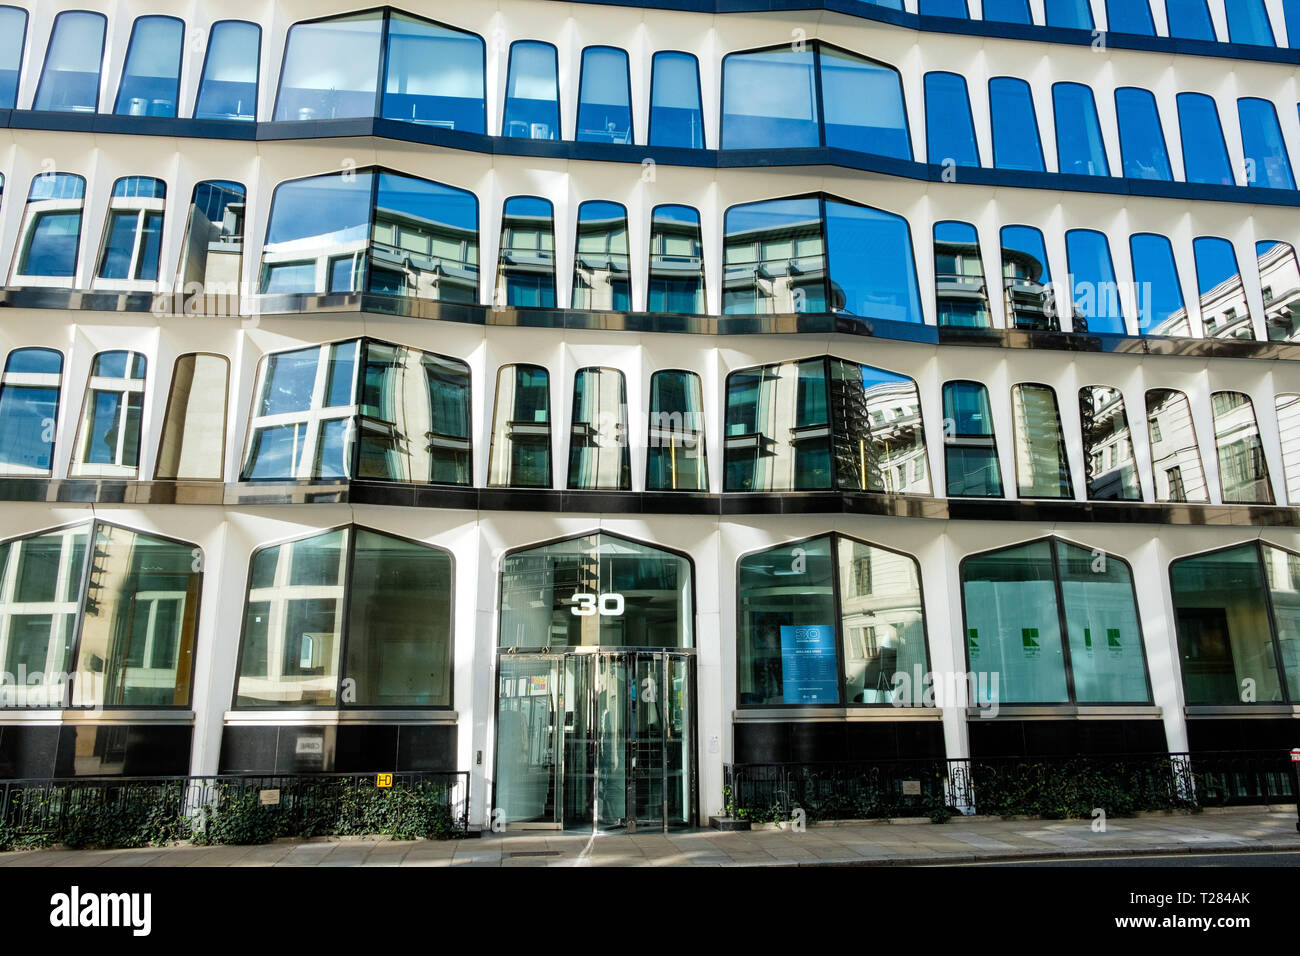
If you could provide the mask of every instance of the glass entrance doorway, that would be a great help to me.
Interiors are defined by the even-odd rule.
[[[691,826],[695,804],[694,701],[694,656],[683,650],[605,650],[585,648],[564,654],[503,653],[499,661],[495,803],[507,824],[545,828],[633,832]]]

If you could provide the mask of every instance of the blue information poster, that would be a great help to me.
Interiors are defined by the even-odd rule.
[[[834,626],[781,626],[782,672],[784,702],[788,704],[838,704],[838,681]]]

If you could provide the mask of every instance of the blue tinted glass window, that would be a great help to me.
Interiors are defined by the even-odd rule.
[[[652,88],[650,108],[649,145],[699,149],[705,147],[698,62],[693,55],[677,52],[661,52],[654,55],[652,67]]]
[[[939,222],[934,225],[934,255],[938,325],[987,328],[991,326],[989,300],[977,230],[972,225],[961,222]]]
[[[1172,175],[1158,110],[1153,94],[1146,90],[1131,88],[1120,88],[1115,94],[1124,177],[1129,178],[1171,181]]]
[[[1274,39],[1264,0],[1227,0],[1225,6],[1230,42],[1252,45],[1274,46]]]
[[[556,49],[549,44],[533,41],[518,41],[511,44],[502,129],[502,135],[506,137],[540,139],[559,139],[561,134]]]
[[[1045,0],[1044,6],[1047,26],[1091,30],[1094,26],[1089,0]]]
[[[1282,5],[1289,47],[1293,49],[1300,48],[1300,0],[1282,0]]]
[[[989,90],[993,137],[994,164],[995,168],[1044,172],[1043,155],[1031,90],[1024,80],[1006,77],[990,79]]]
[[[1080,332],[1125,334],[1125,325],[1119,291],[1107,238],[1104,234],[1096,231],[1079,229],[1066,232],[1066,245],[1068,265],[1073,282],[1074,331]]]
[[[609,47],[588,47],[583,52],[577,119],[576,141],[628,144],[633,143],[633,127],[628,59],[625,51]]]
[[[826,257],[819,199],[811,198],[773,200],[733,206],[726,211],[724,222],[724,261],[723,314],[779,314],[826,311]]]
[[[1032,24],[1033,22],[1027,0],[984,0],[983,7],[983,20],[1022,24]]]
[[[653,210],[650,246],[649,281],[647,310],[651,312],[687,314],[702,314],[705,310],[705,295],[699,211],[691,207],[679,205],[660,205]]]
[[[1279,189],[1295,189],[1295,183],[1285,143],[1274,106],[1270,101],[1257,98],[1243,98],[1238,100],[1239,117],[1246,168],[1247,185]]]
[[[875,209],[828,199],[825,204],[826,227],[830,272],[829,306],[831,310],[842,310],[859,317],[918,323],[923,322],[910,230],[904,217]]]
[[[504,205],[497,287],[494,301],[512,307],[531,307],[554,308],[556,304],[553,208],[550,202],[542,198],[522,196],[509,198]]]
[[[577,230],[572,297],[572,308],[579,309],[627,311],[631,308],[631,297],[626,210],[621,204],[604,201],[586,201],[578,207]]]
[[[375,113],[383,18],[382,12],[376,11],[317,22],[295,24],[289,29],[274,117],[276,121],[317,120],[353,117],[372,117]]]
[[[183,22],[172,17],[148,16],[138,18],[133,26],[114,111],[120,115],[176,116],[178,109],[179,82],[184,32]]]
[[[50,472],[54,447],[54,434],[50,424],[57,421],[61,383],[62,355],[57,351],[41,348],[27,348],[11,351],[4,367],[4,378],[0,380],[0,473],[15,475]]]
[[[82,177],[70,174],[55,173],[35,176],[29,191],[22,245],[15,272],[18,276],[75,277],[80,238],[85,182]]]
[[[1056,83],[1053,88],[1053,95],[1059,171],[1064,174],[1109,176],[1109,168],[1094,99],[1090,87],[1074,83]]]
[[[373,183],[373,175],[368,171],[315,177],[283,183],[275,191],[264,245],[260,292],[272,294],[309,294],[327,291],[325,274],[339,262],[358,263],[363,260],[367,245]]]
[[[899,11],[904,11],[903,0],[862,0],[862,2],[888,9]]]
[[[841,148],[911,160],[912,152],[899,74],[891,68],[822,44],[818,48],[826,146]],[[775,141],[765,145],[791,145]]]
[[[102,14],[75,11],[59,13],[55,18],[33,107],[37,110],[83,112],[93,112],[98,108],[100,73],[103,58],[106,20]]]
[[[0,109],[12,109],[16,106],[28,17],[26,11],[15,7],[3,6],[0,9]]]
[[[1165,0],[1170,36],[1175,38],[1210,41],[1216,41],[1216,36],[1206,0]]]
[[[981,166],[965,78],[954,73],[932,72],[925,76],[925,93],[927,152],[927,162],[934,164],[955,164],[959,166]]]
[[[1180,93],[1177,98],[1182,148],[1187,182],[1230,185],[1234,183],[1216,104],[1210,96],[1197,93]]]
[[[1178,272],[1171,244],[1166,237],[1152,234],[1136,234],[1129,239],[1137,301],[1139,334],[1182,336],[1191,335]]]
[[[384,87],[381,115],[386,118],[474,133],[486,132],[484,88],[484,42],[477,35],[394,12],[389,16]]]
[[[1106,0],[1108,30],[1112,32],[1154,36],[1155,30],[1151,12],[1147,0]]]
[[[1253,327],[1238,263],[1233,245],[1226,239],[1214,237],[1199,237],[1194,240],[1193,247],[1201,314],[1206,337],[1254,339]]]
[[[478,301],[477,199],[471,192],[406,175],[382,172],[377,177],[367,285],[371,291],[438,301],[472,303]]]
[[[1059,330],[1060,326],[1051,285],[1052,281],[1045,245],[1041,231],[1030,226],[1005,226],[1001,232],[1003,280],[1008,326],[1015,328],[1044,331]]]
[[[801,51],[783,47],[774,50],[727,55],[723,62],[722,131],[722,149],[733,149],[817,147],[820,143],[818,127],[813,49],[811,45]]]
[[[1002,497],[1002,489],[994,426],[988,394],[984,385],[973,382],[948,382],[943,387],[944,420],[953,424],[950,433],[946,431],[944,444],[947,481],[947,496],[952,497]]]
[[[240,21],[221,21],[212,28],[194,113],[195,118],[251,121],[256,119],[261,31],[257,24]]]
[[[969,15],[967,8],[966,0],[919,0],[919,14],[923,16],[934,16],[967,19]]]

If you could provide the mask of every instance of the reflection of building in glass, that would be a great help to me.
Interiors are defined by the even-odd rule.
[[[1103,386],[1083,388],[1080,392],[1080,411],[1087,480],[1088,497],[1093,500],[1141,500],[1129,424],[1122,394],[1119,389]]]
[[[1300,267],[1293,245],[1281,242],[1262,242],[1257,244],[1258,265],[1265,311],[1265,320],[1268,337],[1271,341],[1294,341],[1300,333],[1300,309],[1295,305],[1300,298]]]
[[[821,221],[815,200],[799,201],[800,211],[806,201],[809,218],[795,216],[779,225],[764,225],[728,232],[725,243],[724,312],[751,314],[786,314],[800,312],[821,312],[826,310],[825,289],[827,267]]]
[[[1147,393],[1147,415],[1157,500],[1168,502],[1207,502],[1208,498],[1204,474],[1190,407],[1186,395],[1176,390],[1152,390]]]

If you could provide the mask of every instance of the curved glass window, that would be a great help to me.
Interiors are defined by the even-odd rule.
[[[1114,32],[1150,36],[1155,36],[1156,33],[1148,0],[1106,0],[1106,7],[1108,30]]]
[[[704,274],[699,212],[692,207],[679,205],[659,205],[652,211],[647,312],[682,314],[703,314],[705,310]]]
[[[452,705],[452,558],[439,548],[352,525],[309,538],[260,549],[252,555],[234,704],[236,708],[369,707],[446,708]]]
[[[1300,504],[1300,394],[1288,393],[1276,395],[1275,405],[1283,463],[1287,500],[1293,506]]]
[[[1198,237],[1193,242],[1201,310],[1206,337],[1230,338],[1254,340],[1255,336],[1247,298],[1233,245],[1228,240],[1214,237]]]
[[[98,109],[100,80],[107,20],[102,14],[80,11],[64,11],[55,16],[33,105],[34,110],[62,111],[92,113]]]
[[[1054,390],[1048,386],[1036,384],[1017,384],[1012,389],[1013,434],[1018,490],[1020,498],[1073,498],[1074,494],[1058,406]]]
[[[624,50],[605,46],[594,46],[583,49],[575,141],[626,144],[633,144],[633,123],[628,56]]]
[[[944,17],[964,19],[969,18],[966,0],[919,0],[919,15],[924,16]]]
[[[1156,501],[1163,502],[1208,503],[1209,499],[1190,406],[1185,393],[1170,389],[1151,389],[1146,394],[1146,408],[1155,485]]]
[[[1064,174],[1110,176],[1109,167],[1093,95],[1089,87],[1075,83],[1058,83],[1053,85],[1053,96],[1059,172]]]
[[[387,24],[383,95],[380,114],[384,118],[480,134],[486,132],[485,73],[485,44],[479,36],[395,11],[390,11]]]
[[[135,478],[138,472],[143,404],[146,380],[146,358],[139,353],[124,351],[107,351],[95,355],[86,389],[81,425],[72,464],[72,474],[76,477],[89,476]]]
[[[996,77],[989,80],[989,93],[993,140],[994,164],[995,168],[1043,172],[1045,167],[1031,88],[1024,80],[1008,77]]]
[[[1282,0],[1282,8],[1288,41],[1288,47],[1292,49],[1300,48],[1300,0]]]
[[[600,532],[511,553],[505,556],[502,567],[500,647],[522,648],[583,646],[689,648],[694,645],[693,567],[686,557],[608,533]],[[600,605],[600,613],[587,613],[588,598]]]
[[[257,23],[229,20],[215,23],[210,30],[208,45],[193,116],[198,119],[252,121],[256,119],[259,79],[261,28]]]
[[[1129,240],[1138,307],[1138,332],[1143,335],[1190,336],[1191,331],[1171,242],[1164,236],[1149,234],[1135,234]]]
[[[1270,341],[1293,341],[1300,337],[1300,306],[1296,305],[1300,297],[1300,261],[1293,246],[1288,243],[1267,240],[1256,243],[1256,263],[1262,289],[1267,336]]]
[[[488,477],[489,487],[519,487],[550,488],[552,484],[551,469],[551,434],[549,388],[549,376],[546,369],[529,365],[507,365],[500,368],[497,376]]]
[[[740,560],[738,570],[738,703],[740,707],[866,705],[921,706],[924,690],[914,685],[918,676],[928,672],[927,640],[918,563],[909,556],[834,533],[747,555]]]
[[[154,479],[163,480],[221,480],[223,476],[226,408],[230,362],[224,356],[205,353],[180,355],[176,360],[164,418]]]
[[[364,169],[280,183],[275,192],[263,250],[260,290],[263,294],[320,294],[368,292],[442,301],[473,302],[478,300],[477,198],[471,192],[381,169]]]
[[[151,287],[158,277],[166,193],[166,185],[160,180],[147,177],[124,177],[115,183],[110,201],[97,273],[97,279],[96,286],[104,288],[133,288],[139,282]]]
[[[828,303],[831,311],[843,311],[858,317],[912,323],[923,322],[910,228],[906,219],[899,215],[826,197],[825,216],[830,269]]]
[[[1247,394],[1231,391],[1214,392],[1211,398],[1222,498],[1225,503],[1273,504],[1274,500],[1269,479],[1268,467],[1252,402]]]
[[[1235,183],[1230,166],[1227,150],[1215,102],[1212,97],[1197,93],[1180,93],[1177,97],[1180,131],[1186,182],[1193,183],[1231,185]]]
[[[1033,21],[1027,0],[983,0],[982,9],[983,20],[1021,24],[1032,25]]]
[[[1142,497],[1129,425],[1122,393],[1119,389],[1107,386],[1087,386],[1079,390],[1079,404],[1082,432],[1087,494],[1088,500],[1116,500],[1141,501]]]
[[[1046,26],[1090,30],[1095,28],[1089,0],[1044,0]]]
[[[593,490],[631,490],[630,446],[625,377],[619,370],[605,368],[586,368],[578,370],[575,377],[571,428],[568,485],[570,489]]]
[[[365,338],[270,355],[263,362],[249,432],[248,452],[241,480],[354,479],[466,485],[471,482],[470,381],[468,366],[458,360]]]
[[[1124,177],[1128,178],[1169,181],[1173,179],[1158,109],[1153,94],[1146,90],[1134,88],[1116,89],[1115,96]]]
[[[1005,304],[1008,325],[1015,328],[1042,331],[1056,331],[1060,328],[1048,259],[1041,231],[1034,227],[1017,225],[1004,227],[1001,231],[1002,258]]]
[[[968,381],[947,382],[943,387],[945,430],[945,460],[947,480],[947,496],[952,497],[1002,497],[1003,492],[992,411],[986,387],[980,383]]]
[[[0,109],[16,109],[28,19],[27,11],[16,7],[0,5]]]
[[[932,72],[925,75],[925,97],[927,148],[927,161],[932,164],[977,167],[981,164],[965,77],[957,74],[945,72]]]
[[[556,307],[556,270],[552,203],[539,197],[518,196],[507,199],[504,204],[497,283],[494,302],[502,306],[552,308]]]
[[[1264,0],[1233,0],[1225,4],[1225,8],[1230,42],[1251,45],[1274,46],[1275,42]]]
[[[1257,98],[1240,98],[1237,103],[1246,168],[1247,185],[1279,189],[1295,190],[1295,182],[1288,154],[1274,105],[1270,101]]]
[[[980,251],[978,233],[974,226],[960,222],[939,222],[934,225],[934,254],[938,325],[974,328],[986,328],[991,326],[988,290]]]
[[[580,204],[577,214],[577,233],[572,296],[572,308],[577,309],[628,311],[631,307],[630,278],[626,208],[618,203],[603,201],[587,201]]]
[[[649,145],[656,146],[702,149],[705,145],[698,61],[692,54],[670,51],[654,53],[652,64],[649,127]]]
[[[177,283],[186,296],[186,310],[233,315],[238,312],[247,192],[241,184],[227,181],[198,182],[194,190],[178,268]],[[194,298],[197,296],[216,296],[216,302]]]
[[[377,85],[384,17],[381,10],[314,22],[298,23],[289,27],[274,114],[274,120],[311,120],[374,116],[376,111]]]
[[[1170,572],[1184,688],[1188,705],[1300,702],[1300,556],[1262,542],[1253,542],[1172,562]]]
[[[18,706],[65,706],[99,708],[190,707],[202,552],[191,544],[164,539],[97,521],[0,543],[0,657],[8,674],[27,673],[28,681],[18,678]],[[70,689],[67,684],[69,672],[76,672]],[[84,573],[88,556],[92,567]]]
[[[18,250],[16,255],[10,284],[49,285],[72,289],[76,277],[86,182],[81,176],[65,173],[49,173],[35,175],[30,186]]]
[[[726,491],[841,490],[930,495],[931,489],[919,395],[914,381],[902,375],[832,357],[823,357],[732,372],[727,378],[726,393],[724,463]]]
[[[62,383],[63,356],[58,351],[42,348],[23,348],[10,351],[0,383],[0,474],[12,476],[46,476],[51,475]]]
[[[517,41],[511,44],[501,135],[505,137],[558,140],[561,136],[557,57],[556,48],[550,44],[537,41]]]
[[[1126,329],[1119,287],[1115,274],[1108,241],[1105,234],[1093,230],[1077,229],[1066,232],[1066,246],[1068,266],[1074,282],[1073,294],[1074,306],[1074,332],[1125,334]]]
[[[702,392],[699,375],[691,372],[669,370],[656,372],[651,376],[646,491],[708,491],[708,480]]]
[[[184,31],[184,21],[168,16],[144,16],[136,19],[133,25],[114,110],[119,115],[173,117],[178,115],[180,76]]]
[[[1217,38],[1206,0],[1165,0],[1167,17],[1170,36],[1175,38],[1207,41],[1214,42]]]
[[[829,146],[911,160],[912,156],[901,84],[897,70],[823,43],[811,42],[804,49],[780,48],[725,56],[723,63],[722,149]]]
[[[969,671],[991,675],[977,695],[977,704],[1082,704],[1149,703],[1151,698],[1132,573],[1127,563],[1112,555],[1053,538],[967,557],[960,566]]]

